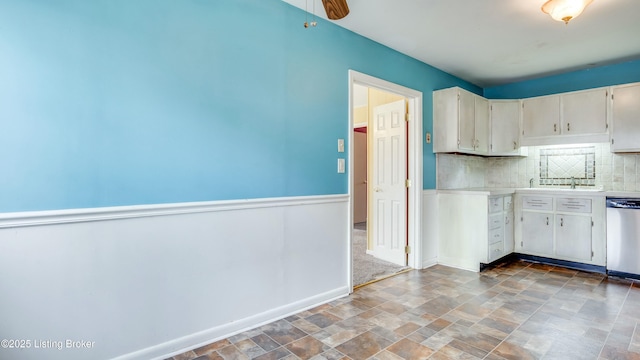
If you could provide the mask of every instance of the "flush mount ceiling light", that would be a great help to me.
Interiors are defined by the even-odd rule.
[[[559,21],[563,21],[566,25],[571,20],[576,17],[580,15],[583,11],[593,0],[548,0],[542,7],[542,11],[550,15],[553,19]]]

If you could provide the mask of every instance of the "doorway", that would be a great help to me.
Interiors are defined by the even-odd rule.
[[[421,225],[422,163],[422,93],[417,91],[354,71],[349,71],[349,78],[349,151],[350,214],[349,229],[350,258],[349,281],[352,292],[354,285],[355,254],[355,248],[362,239],[362,229],[367,233],[366,253],[414,268],[421,268]],[[385,184],[378,182],[381,174],[375,172],[376,164],[378,169],[385,167],[380,160],[385,150],[387,152],[385,173],[394,177]],[[363,177],[362,154],[366,155],[364,171],[369,173],[367,177]],[[388,159],[398,155],[399,151],[403,152],[395,163]],[[370,145],[368,150],[362,150],[363,140]],[[387,186],[392,182],[396,183],[395,191]],[[380,236],[385,230],[387,236]]]

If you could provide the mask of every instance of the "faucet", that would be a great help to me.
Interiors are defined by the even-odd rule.
[[[571,177],[571,189],[575,189],[576,188],[576,184],[575,177]]]
[[[529,181],[530,188],[533,188],[534,177],[533,179],[532,177]]]

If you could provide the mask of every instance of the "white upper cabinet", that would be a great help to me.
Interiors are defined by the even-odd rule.
[[[458,99],[458,110],[459,114],[457,118],[458,119],[450,118],[449,121],[457,121],[459,123],[458,132],[458,150],[470,152],[475,152],[475,95],[469,92],[464,91],[460,89],[457,93]],[[442,101],[455,101],[455,99],[448,98],[450,99],[442,99]]]
[[[607,107],[609,88],[599,88],[599,89],[566,93],[561,95],[561,104],[562,134],[571,135],[596,135],[601,134],[600,142],[604,142],[608,141]]]
[[[490,155],[491,124],[489,100],[460,88],[456,87],[433,92],[434,111],[433,140],[433,152],[454,152],[484,155]],[[515,120],[516,127],[519,120]]]
[[[489,100],[479,96],[474,96],[475,112],[474,110],[475,126],[475,151],[482,154],[487,154],[489,150],[490,129],[489,106]]]
[[[546,96],[524,99],[522,104],[523,114],[522,133],[523,137],[522,141],[525,145],[530,139],[535,138],[554,136],[560,133],[560,99],[559,95]],[[535,141],[532,145],[538,145]]]
[[[503,156],[510,155],[515,155],[517,156],[526,155],[526,148],[520,148],[520,110],[521,108],[519,100],[490,100],[490,127],[491,133],[490,154]]]
[[[522,145],[530,145],[572,144],[590,142],[608,142],[608,100],[609,88],[598,88],[593,90],[579,91],[524,99],[522,113]]]
[[[636,152],[640,151],[640,83],[635,83],[626,85],[618,86],[612,88],[612,118],[611,141],[611,152]]]

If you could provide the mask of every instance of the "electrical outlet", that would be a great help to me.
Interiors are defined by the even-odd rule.
[[[430,144],[431,142],[431,134],[428,132],[427,131],[425,138],[427,144]]]

